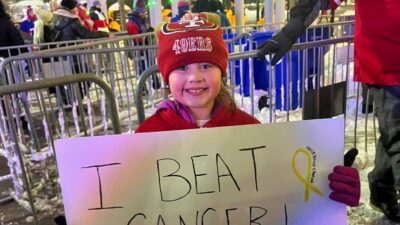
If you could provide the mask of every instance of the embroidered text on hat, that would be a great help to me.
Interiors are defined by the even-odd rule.
[[[158,66],[165,82],[168,83],[169,74],[177,68],[193,63],[209,63],[219,67],[221,70],[222,74],[226,74],[226,70],[228,58],[228,52],[222,35],[222,31],[219,26],[209,22],[201,17],[197,17],[192,20],[185,20],[175,23],[167,23],[162,25],[158,36],[159,42],[159,48],[157,60]]]

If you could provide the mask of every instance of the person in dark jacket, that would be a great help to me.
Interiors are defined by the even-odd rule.
[[[76,0],[61,0],[61,6],[57,10],[53,12],[53,17],[52,24],[57,31],[62,32],[56,36],[58,36],[57,41],[68,41],[82,39],[89,39],[102,38],[109,37],[109,33],[104,32],[100,31],[90,31],[87,27],[83,26],[77,14],[77,4],[78,4]],[[77,56],[73,56],[73,62],[74,72],[79,73],[85,73],[89,72],[88,66],[80,61]],[[80,86],[81,96],[87,95],[87,90],[90,86],[90,83],[81,83]],[[68,102],[66,95],[62,94],[62,101],[65,106]]]
[[[98,31],[91,31],[87,28],[81,24],[80,18],[76,15],[77,0],[61,0],[61,7],[52,13],[54,14],[52,23],[54,28],[62,32],[61,36],[59,41],[65,41],[83,39],[89,39],[109,37],[109,33]]]
[[[1,32],[0,39],[0,48],[2,47],[13,46],[24,45],[24,41],[19,31],[16,27],[11,20],[11,18],[6,12],[6,6],[1,0],[0,2],[0,34]],[[15,49],[10,51],[6,50],[0,50],[0,57],[2,58],[6,58],[10,56],[17,55],[19,54],[18,50]],[[23,52],[26,52],[28,50],[24,49],[23,48]]]
[[[10,16],[6,11],[7,7],[6,3],[1,0],[0,1],[0,48],[4,47],[13,46],[21,46],[25,44],[23,39],[17,27],[13,23]],[[22,47],[24,48],[5,50],[0,50],[0,58],[6,58],[17,55],[21,53],[28,52],[28,48]],[[28,129],[28,123],[24,116],[20,116],[20,120],[22,124],[23,129],[29,132]],[[0,77],[2,85],[9,84],[9,81],[7,77],[8,76]],[[3,112],[5,112],[5,105],[3,101],[0,105],[3,109]]]
[[[153,28],[149,26],[146,20],[146,6],[144,0],[136,0],[135,7],[132,12],[128,14],[129,18],[126,26],[129,35],[137,35],[142,34],[153,31]],[[141,56],[136,58],[132,51],[129,54],[129,58],[135,61],[135,70],[137,75],[139,75],[144,71],[150,66],[148,62],[152,61],[149,54],[144,51],[140,51],[136,56]],[[146,37],[140,37],[133,40],[134,45],[151,45],[151,40],[148,36]],[[161,84],[157,76],[152,75],[152,87],[156,90],[160,88]]]
[[[141,34],[147,32],[149,28],[146,23],[146,13],[145,2],[142,0],[137,0],[135,5],[135,9],[130,13],[128,15],[127,30],[129,35],[134,35]],[[141,39],[138,39],[139,44],[141,43]]]
[[[191,12],[195,13],[208,12],[216,14],[220,17],[220,24],[221,26],[224,30],[224,34],[228,34],[232,33],[231,26],[229,20],[225,14],[224,11],[223,7],[220,1],[218,0],[209,0],[201,1],[203,0],[198,0],[194,5],[191,11]]]

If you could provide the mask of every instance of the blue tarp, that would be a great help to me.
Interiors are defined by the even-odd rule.
[[[301,106],[301,101],[299,102],[302,96],[299,96],[302,88],[303,82],[299,82],[299,88],[298,85],[298,80],[303,79],[303,51],[307,51],[308,64],[306,72],[308,77],[313,74],[317,74],[318,66],[317,60],[320,53],[317,49],[309,49],[301,51],[291,52],[291,67],[292,72],[291,81],[292,86],[291,95],[291,109],[295,109],[299,106]],[[280,63],[275,66],[276,76],[276,108],[287,110],[287,105],[286,101],[287,97],[287,90],[288,86],[287,83],[288,65],[287,56],[285,56]],[[250,96],[249,73],[249,60],[242,60],[242,67],[240,70],[240,61],[235,61],[235,81],[236,85],[240,86],[240,93],[246,97]],[[253,59],[254,71],[254,85],[256,90],[263,90],[268,91],[269,85],[269,73],[267,70],[267,63],[265,60]],[[307,41],[310,42],[329,38],[329,28],[310,29],[304,35],[299,38],[299,42],[303,42]],[[254,32],[252,35],[256,45],[259,45],[272,37],[273,32]],[[244,49],[248,51],[248,42]],[[283,86],[283,99],[282,99],[282,84]],[[254,45],[252,49],[256,49]],[[298,92],[298,87],[300,91]]]

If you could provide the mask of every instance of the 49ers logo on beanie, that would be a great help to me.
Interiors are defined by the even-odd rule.
[[[221,28],[217,25],[209,22],[203,17],[201,16],[193,19],[174,23],[169,23],[163,24],[158,35],[159,43],[159,48],[157,62],[165,83],[168,83],[169,74],[176,69],[183,66],[194,63],[209,63],[219,67],[224,75],[226,74],[226,70],[228,58],[228,52],[223,37]]]
[[[175,41],[172,47],[176,55],[190,51],[190,52],[199,51],[206,51],[211,52],[212,50],[212,41],[210,38],[206,37],[196,36],[198,37],[191,37],[183,38],[176,40]]]

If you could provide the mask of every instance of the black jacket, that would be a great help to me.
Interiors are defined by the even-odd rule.
[[[309,25],[311,24],[318,15],[321,8],[326,10],[327,0],[299,0],[297,5],[290,9],[290,19],[286,25],[275,35],[270,39],[258,46],[257,56],[261,59],[265,60],[265,55],[270,54],[274,54],[270,62],[274,66],[282,58],[295,42],[304,32]]]
[[[23,45],[25,44],[23,39],[19,31],[14,25],[10,18],[6,14],[2,16],[0,14],[0,48],[8,46],[14,46]],[[18,50],[14,50],[9,53],[7,50],[0,50],[0,57],[5,58],[9,57],[11,53],[11,55],[18,55]],[[22,51],[22,52],[26,52],[27,50],[25,47]]]
[[[108,37],[108,33],[99,31],[90,31],[89,29],[82,25],[77,15],[73,14],[68,10],[64,8],[60,8],[54,12],[52,23],[54,28],[62,32],[61,36],[60,41],[65,41],[83,39],[90,39]]]

